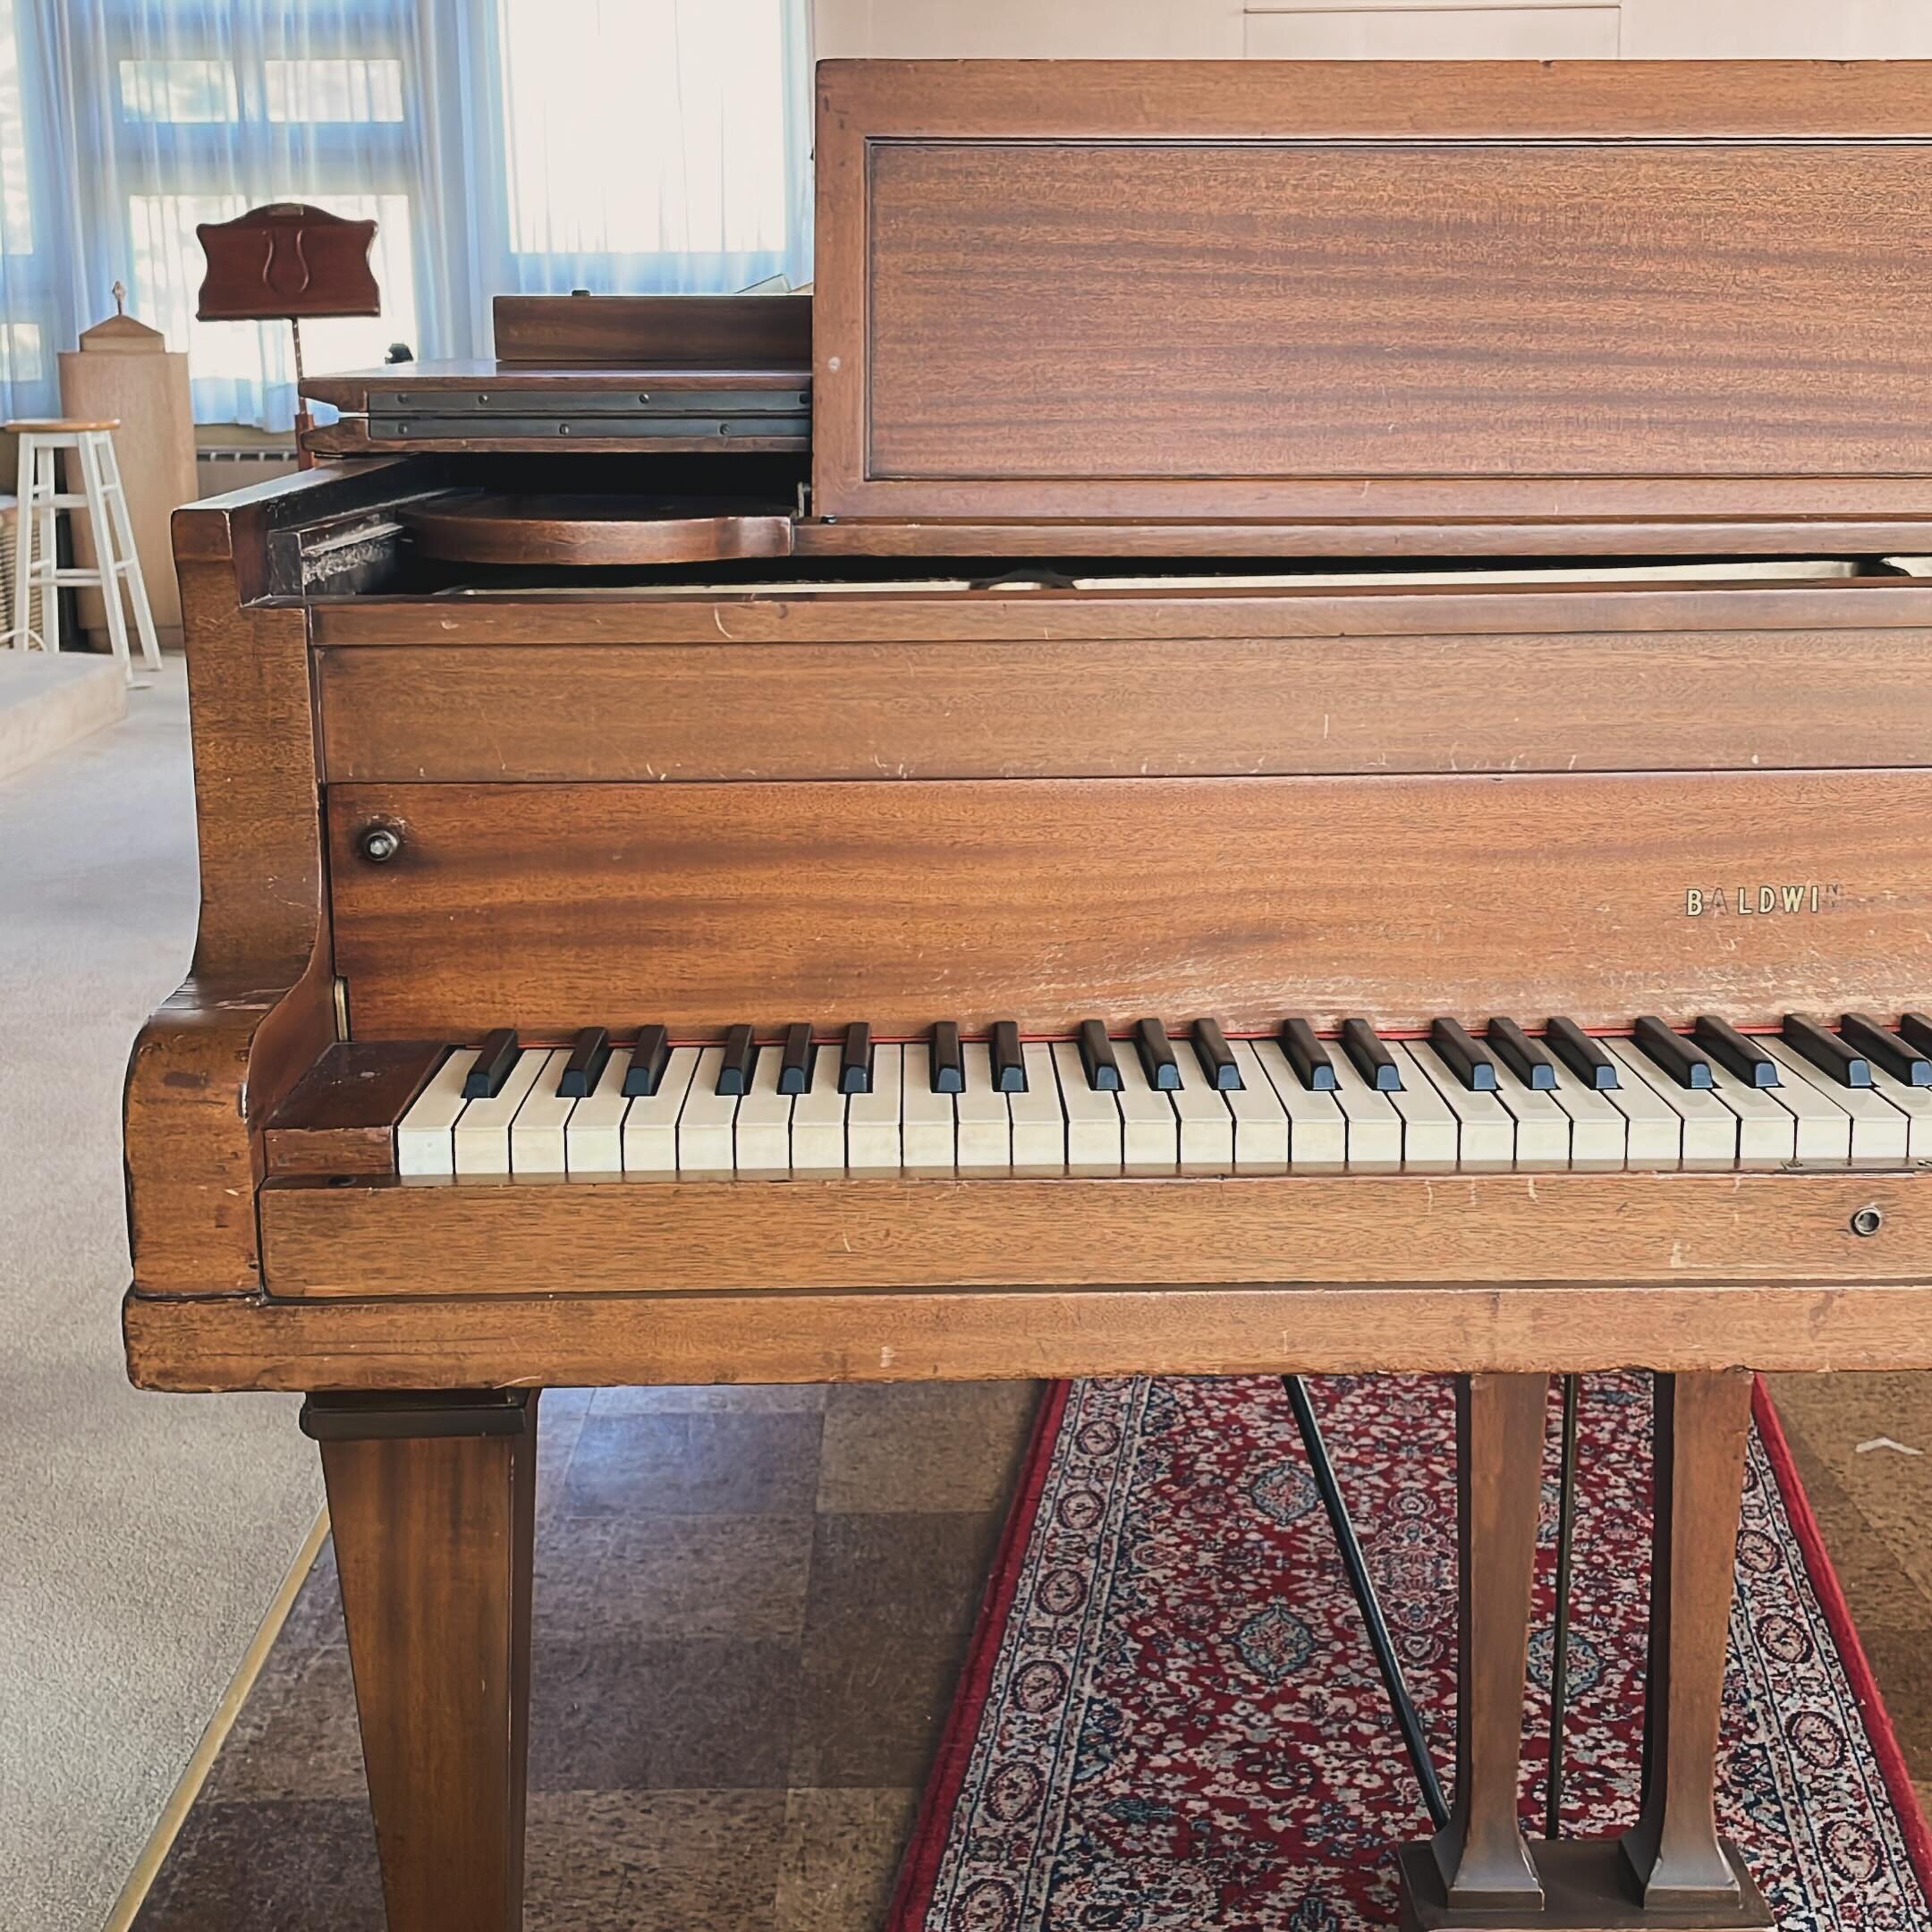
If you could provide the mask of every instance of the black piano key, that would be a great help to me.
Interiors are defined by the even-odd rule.
[[[728,1030],[714,1092],[722,1097],[741,1096],[750,1091],[757,1050],[752,1028],[747,1024],[738,1024]]]
[[[1217,1091],[1242,1090],[1243,1083],[1239,1067],[1226,1042],[1223,1030],[1217,1021],[1210,1018],[1197,1020],[1192,1029],[1192,1042],[1211,1086]]]
[[[580,1098],[589,1094],[600,1080],[611,1054],[608,1032],[604,1028],[588,1029],[579,1034],[560,1079],[557,1090],[560,1097]]]
[[[812,1029],[808,1022],[793,1022],[787,1026],[783,1038],[777,1090],[781,1095],[795,1097],[806,1094],[810,1085],[813,1052]]]
[[[1089,1019],[1082,1023],[1079,1037],[1080,1050],[1089,1088],[1094,1091],[1120,1091],[1122,1081],[1113,1046],[1103,1021]]]
[[[872,1030],[869,1022],[858,1021],[847,1026],[841,1052],[839,1080],[839,1090],[842,1095],[869,1094],[873,1089],[874,1075]]]
[[[1687,1089],[1707,1089],[1715,1085],[1713,1064],[1704,1050],[1670,1028],[1656,1016],[1641,1016],[1634,1022],[1634,1044],[1678,1085]]]
[[[1470,1091],[1492,1092],[1497,1089],[1498,1077],[1495,1061],[1458,1021],[1440,1017],[1432,1022],[1429,1042],[1460,1083]]]
[[[1781,1033],[1784,1043],[1821,1070],[1838,1084],[1855,1089],[1869,1088],[1873,1084],[1869,1062],[1865,1056],[1830,1031],[1798,1015],[1785,1015]]]
[[[1845,1013],[1841,1018],[1841,1035],[1847,1045],[1868,1057],[1903,1084],[1920,1087],[1932,1086],[1932,1058],[1865,1013]]]
[[[1181,1073],[1164,1025],[1157,1018],[1146,1018],[1136,1024],[1134,1040],[1149,1086],[1158,1091],[1177,1091],[1181,1086]]]
[[[1016,1021],[1004,1021],[995,1023],[990,1035],[989,1055],[994,1091],[1001,1093],[1024,1092],[1028,1089],[1021,1039]]]
[[[930,1045],[930,1089],[935,1093],[957,1095],[964,1090],[963,1064],[960,1030],[955,1022],[939,1022],[934,1027]]]
[[[486,1035],[476,1061],[464,1079],[463,1096],[466,1099],[493,1097],[501,1089],[519,1055],[518,1036],[514,1029],[497,1029]]]
[[[1615,1090],[1620,1083],[1618,1065],[1577,1022],[1565,1017],[1552,1017],[1546,1021],[1543,1040],[1546,1047],[1564,1063],[1586,1087],[1597,1091]]]
[[[1509,1018],[1492,1018],[1486,1028],[1486,1043],[1499,1059],[1508,1065],[1525,1087],[1537,1091],[1549,1091],[1556,1086],[1555,1065],[1541,1045],[1530,1038],[1518,1023]]]
[[[1301,1086],[1314,1091],[1334,1091],[1338,1082],[1328,1052],[1307,1020],[1299,1016],[1284,1020],[1278,1033],[1278,1043]]]
[[[1358,1072],[1375,1091],[1382,1092],[1402,1091],[1401,1069],[1368,1020],[1360,1017],[1344,1020],[1341,1030],[1341,1044]]]
[[[670,1048],[666,1029],[660,1025],[651,1024],[641,1027],[626,1074],[623,1090],[627,1097],[647,1097],[656,1094],[668,1063]]]
[[[1753,1088],[1768,1089],[1781,1085],[1778,1062],[1753,1040],[1717,1016],[1703,1015],[1695,1020],[1692,1038],[1708,1055]]]
[[[1907,1042],[1921,1053],[1932,1055],[1932,1016],[1920,1012],[1907,1012],[1902,1015],[1897,1031]]]

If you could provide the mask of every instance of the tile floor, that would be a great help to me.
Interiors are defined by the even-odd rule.
[[[957,1671],[1038,1393],[1033,1385],[939,1387],[552,1392],[542,1406],[527,1922],[530,1932],[868,1932],[878,1926]],[[334,1570],[325,1550],[136,1925],[136,1932],[382,1932],[379,1895]],[[1932,1376],[1777,1377],[1773,1390],[1922,1792],[1932,1801]]]

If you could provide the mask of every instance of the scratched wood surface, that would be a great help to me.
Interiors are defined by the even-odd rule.
[[[350,784],[331,787],[328,811],[335,954],[357,1038],[453,1038],[513,1023],[538,1035],[654,1019],[695,1035],[799,1016],[910,1033],[942,1017],[1069,1033],[1086,1017],[1217,1015],[1234,1027],[1265,1030],[1298,1010],[1326,1024],[1359,1012],[1394,1026],[1419,1026],[1438,1013],[1623,1024],[1638,1012],[1766,1023],[1793,1009],[1899,1011],[1927,999],[1932,864],[1922,835],[1932,781],[1920,772],[1639,775],[591,785]],[[374,825],[401,832],[401,853],[383,865],[360,857],[358,841]]]
[[[1932,744],[1932,625],[1925,629],[1657,631],[1301,638],[1221,637],[852,641],[530,646],[406,644],[318,653],[320,710],[329,782],[679,781],[1741,769],[1908,766]]]

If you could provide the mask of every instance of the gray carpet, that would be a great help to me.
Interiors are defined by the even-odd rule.
[[[135,1030],[184,973],[195,929],[196,876],[183,665],[172,657],[148,690],[131,692],[128,719],[0,784],[0,1926],[6,1932],[97,1932],[319,1507],[319,1478],[288,1398],[150,1396],[126,1386],[117,1309],[128,1275],[120,1159],[120,1102],[124,1065]]]

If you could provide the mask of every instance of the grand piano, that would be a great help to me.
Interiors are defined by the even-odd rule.
[[[179,513],[204,889],[193,976],[140,1037],[127,1081],[131,1375],[157,1390],[301,1390],[326,1478],[392,1932],[520,1924],[534,1451],[545,1385],[1433,1369],[1459,1377],[1462,1660],[1453,1807],[1432,1841],[1396,1849],[1411,1928],[1763,1928],[1765,1901],[1712,1819],[1722,1669],[1752,1371],[1932,1367],[1932,254],[1924,244],[1932,69],[1902,64],[1174,65],[828,63],[818,72],[818,277],[810,296],[503,299],[493,361],[312,379],[314,470]],[[1620,1367],[1655,1372],[1657,1509],[1643,1809],[1618,1841],[1532,1841],[1518,1820],[1526,1656],[1549,1377]]]

